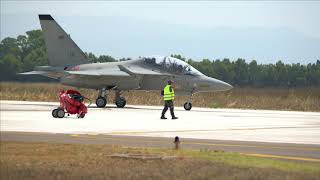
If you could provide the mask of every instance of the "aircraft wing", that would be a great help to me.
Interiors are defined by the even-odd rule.
[[[71,71],[65,71],[66,73],[74,75],[91,76],[131,76],[127,73],[116,69],[110,69],[106,70],[87,70]]]
[[[171,75],[169,74],[163,73],[155,71],[154,70],[138,66],[131,66],[127,67],[127,66],[120,65],[115,67],[104,69],[94,69],[80,70],[62,71],[58,72],[38,71],[34,71],[22,73],[18,73],[24,75],[30,75],[34,74],[45,75],[57,73],[56,77],[63,76],[63,74],[75,75],[84,76],[95,76],[99,77],[104,76],[113,76],[124,77],[128,77],[132,75],[154,75],[158,76]]]
[[[17,74],[24,75],[40,75],[56,79],[62,76],[63,76],[63,72],[59,71],[61,72],[57,71],[32,71],[28,72],[20,73]]]
[[[35,74],[39,75],[43,74],[47,74],[47,72],[43,71],[31,71],[29,72],[19,73],[17,74],[26,75],[37,75]]]
[[[131,75],[163,75],[161,76],[166,75],[170,75],[170,74],[158,72],[151,69],[146,68],[138,66],[133,66],[127,67],[120,65],[119,64],[119,69],[122,71],[127,73]]]

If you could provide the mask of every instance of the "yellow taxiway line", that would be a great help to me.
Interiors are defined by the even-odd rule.
[[[293,160],[308,161],[316,162],[320,162],[320,159],[312,158],[297,157],[293,156],[281,156],[277,155],[263,154],[257,154],[243,153],[239,153],[241,154],[249,156],[261,157],[268,158],[273,158],[282,159]]]

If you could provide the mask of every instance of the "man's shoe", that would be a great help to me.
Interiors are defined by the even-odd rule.
[[[161,119],[168,119],[166,117],[162,116]]]
[[[177,119],[179,118],[177,117],[172,117],[172,120]]]

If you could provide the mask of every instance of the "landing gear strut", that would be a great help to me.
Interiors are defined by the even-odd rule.
[[[101,108],[105,107],[107,103],[107,98],[106,100],[107,95],[107,91],[106,88],[102,88],[99,92],[99,95],[97,99],[96,98],[96,103],[97,107]]]
[[[115,103],[118,108],[122,108],[125,107],[126,103],[126,99],[125,98],[121,96],[121,91],[119,90],[115,90]]]
[[[185,101],[184,108],[185,110],[190,111],[192,108],[192,99],[194,91],[195,90],[192,90],[188,101],[186,103]]]
[[[102,88],[99,92],[98,98],[96,99],[96,103],[97,107],[102,108],[106,106],[107,102],[107,92],[106,88]],[[126,99],[125,98],[121,96],[121,91],[116,89],[117,88],[112,88],[115,89],[115,101],[114,101],[116,105],[118,108],[122,108],[125,107],[126,103]]]

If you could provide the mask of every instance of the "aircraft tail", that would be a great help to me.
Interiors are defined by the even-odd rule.
[[[81,64],[89,63],[84,53],[75,43],[71,38],[59,25],[50,15],[39,15],[40,22],[44,37],[47,50],[48,58],[50,66],[69,66]]]

